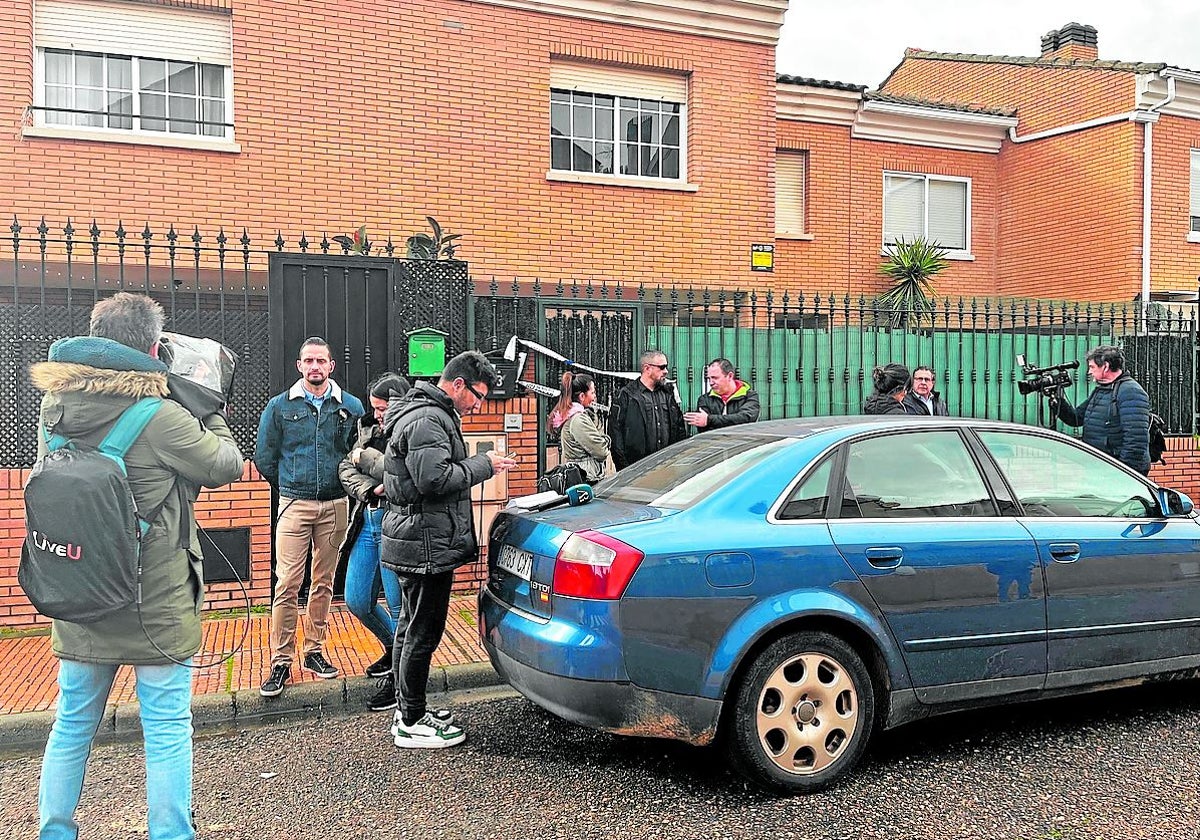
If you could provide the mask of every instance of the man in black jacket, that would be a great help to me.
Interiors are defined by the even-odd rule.
[[[918,366],[913,372],[913,381],[912,388],[906,395],[903,402],[908,414],[920,416],[949,416],[947,403],[941,397],[939,392],[934,388],[935,378],[934,370],[927,366]]]
[[[468,457],[461,429],[461,416],[475,412],[497,380],[496,371],[481,353],[470,350],[449,360],[436,386],[420,381],[406,396],[391,398],[384,420],[384,431],[389,439],[384,459],[384,485],[389,506],[382,523],[381,562],[399,575],[405,621],[397,624],[393,655],[399,706],[391,729],[396,747],[443,748],[464,742],[466,734],[449,712],[426,709],[426,688],[432,655],[443,637],[455,569],[477,558],[477,548],[469,488],[515,466],[517,461],[493,451]]]
[[[687,436],[681,409],[674,397],[673,390],[666,382],[667,371],[669,367],[666,356],[660,351],[651,349],[643,352],[640,358],[641,374],[639,378],[628,383],[614,396],[609,423],[609,432],[612,440],[611,453],[617,469],[621,469]]]
[[[757,392],[750,388],[749,384],[738,379],[733,365],[727,358],[718,358],[709,363],[705,371],[710,390],[699,397],[696,411],[683,414],[685,422],[701,431],[757,421],[760,413],[760,400]]]

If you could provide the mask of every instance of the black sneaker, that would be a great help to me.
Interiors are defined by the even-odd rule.
[[[339,670],[333,666],[325,659],[320,651],[305,655],[303,662],[303,667],[312,672],[322,679],[331,679],[338,676]]]
[[[389,671],[387,676],[379,679],[377,683],[379,690],[368,699],[367,704],[368,709],[372,711],[387,711],[397,708],[397,702],[395,681]]]
[[[263,683],[260,688],[260,694],[264,697],[274,697],[279,696],[283,692],[285,684],[290,681],[290,666],[286,664],[278,664],[273,667],[269,676]]]
[[[378,679],[385,677],[392,673],[393,658],[391,649],[389,649],[377,660],[366,668],[365,673],[366,677]]]

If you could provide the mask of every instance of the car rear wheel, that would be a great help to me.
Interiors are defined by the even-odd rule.
[[[773,792],[788,794],[815,792],[831,783],[854,767],[865,749],[874,725],[874,696],[870,674],[862,659],[849,644],[828,632],[797,632],[776,640],[760,653],[745,673],[735,697],[728,746],[734,766],[751,781]]]

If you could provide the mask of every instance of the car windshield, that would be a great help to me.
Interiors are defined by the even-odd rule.
[[[795,439],[788,437],[765,435],[742,436],[702,434],[676,446],[643,459],[597,485],[596,491],[598,498],[677,509],[686,509],[698,503],[730,479],[775,454]]]

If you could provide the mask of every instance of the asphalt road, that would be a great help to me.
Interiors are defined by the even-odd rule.
[[[501,690],[455,696],[455,709],[470,731],[466,745],[445,751],[404,751],[393,748],[386,732],[390,714],[373,714],[295,723],[204,737],[196,747],[196,812],[202,838],[708,838],[1020,838],[1024,840],[1081,840],[1085,838],[1200,838],[1200,683],[1191,681],[943,717],[879,735],[854,778],[827,792],[805,798],[775,799],[757,792],[725,769],[720,751],[651,740],[620,738],[576,728]],[[146,836],[141,752],[133,745],[112,745],[95,749],[80,814],[84,839]],[[33,838],[38,757],[0,761],[0,838]]]

